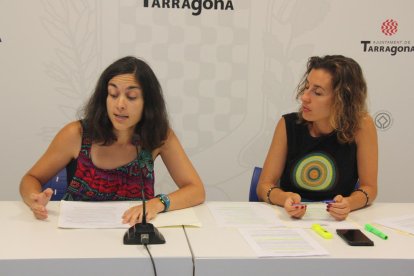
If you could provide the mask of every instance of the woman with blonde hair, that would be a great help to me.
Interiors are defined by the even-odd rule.
[[[259,181],[257,192],[259,199],[268,203],[282,206],[291,217],[300,218],[306,213],[306,205],[302,201],[328,201],[327,212],[338,220],[344,220],[351,211],[362,208],[372,203],[377,195],[378,149],[377,135],[375,125],[366,108],[367,88],[361,68],[353,59],[339,55],[319,57],[312,57],[308,60],[306,72],[298,87],[297,96],[301,103],[300,110],[296,113],[285,114],[279,121],[276,127],[273,138]]]

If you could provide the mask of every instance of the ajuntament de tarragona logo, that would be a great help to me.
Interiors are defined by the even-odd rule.
[[[203,10],[212,10],[210,9],[219,10],[234,10],[233,4],[231,0],[144,0],[144,7],[147,8],[173,9],[187,9],[192,10],[192,15],[197,16],[201,14]]]

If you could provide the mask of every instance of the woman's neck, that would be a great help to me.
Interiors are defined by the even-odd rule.
[[[132,140],[133,132],[128,130],[126,131],[115,131],[115,134],[117,138],[117,140],[115,143],[115,144],[120,145],[128,145],[132,143]]]
[[[335,130],[331,127],[329,123],[323,123],[311,122],[309,126],[309,131],[312,137],[318,137],[327,135],[331,133]]]

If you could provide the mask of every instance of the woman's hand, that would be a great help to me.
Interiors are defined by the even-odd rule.
[[[350,204],[347,198],[345,198],[341,195],[337,195],[334,199],[334,203],[331,203],[327,205],[327,210],[330,214],[332,216],[338,221],[345,220],[350,212],[351,211]]]
[[[304,216],[306,212],[306,205],[302,204],[301,203],[301,199],[300,195],[296,193],[291,193],[293,194],[286,199],[284,204],[284,208],[286,211],[291,217],[298,218],[298,219]]]
[[[127,223],[132,226],[134,224],[142,222],[143,216],[143,207],[142,205],[138,205],[132,207],[125,211],[125,212],[122,217],[122,223],[126,224]],[[164,209],[164,206],[158,198],[154,198],[146,202],[146,221],[149,221],[155,218],[160,211],[161,213]]]
[[[30,196],[31,200],[33,201],[30,205],[30,209],[31,209],[35,217],[42,220],[47,218],[48,217],[48,213],[46,207],[52,196],[53,192],[52,188],[47,188],[47,189],[40,193],[32,193]]]

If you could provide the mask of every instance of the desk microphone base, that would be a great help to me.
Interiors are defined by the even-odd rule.
[[[163,236],[153,224],[149,223],[141,224],[143,223],[138,223],[133,226],[129,228],[125,234],[124,233],[123,243],[128,245],[145,244],[163,244],[166,242]]]

